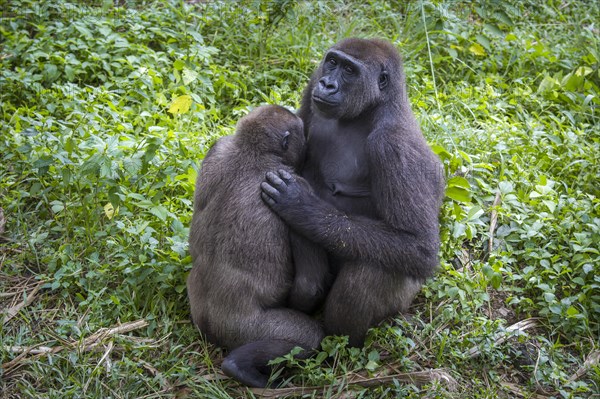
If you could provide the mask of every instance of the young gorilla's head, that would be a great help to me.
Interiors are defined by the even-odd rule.
[[[303,158],[305,142],[302,120],[292,112],[283,107],[276,105],[264,105],[253,110],[238,122],[236,133],[239,142],[245,149],[262,155],[273,154],[280,158],[283,164],[291,166],[297,166]]]

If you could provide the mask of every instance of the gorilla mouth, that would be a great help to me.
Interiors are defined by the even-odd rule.
[[[329,101],[320,97],[316,95],[313,95],[312,98],[314,102],[318,105],[324,105],[330,107],[334,107],[339,105],[339,103],[335,101]]]

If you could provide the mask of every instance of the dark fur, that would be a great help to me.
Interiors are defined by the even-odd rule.
[[[241,119],[235,135],[221,138],[211,149],[204,160],[196,184],[194,211],[189,240],[189,246],[194,265],[187,280],[188,292],[193,322],[211,342],[232,350],[222,364],[223,372],[250,386],[266,386],[269,374],[268,361],[286,354],[297,345],[307,349],[316,348],[323,336],[321,325],[302,312],[285,308],[294,277],[294,272],[288,226],[260,200],[260,184],[267,170],[280,169],[291,172],[297,167],[303,156],[304,138],[302,121],[292,113],[279,106],[263,106]],[[282,143],[285,131],[289,132],[287,147]],[[302,292],[294,300],[302,302]]]
[[[426,278],[432,276],[438,265],[439,235],[438,217],[444,190],[443,176],[440,163],[427,144],[410,108],[401,60],[396,50],[390,43],[380,40],[346,39],[333,46],[328,52],[305,90],[299,115],[303,119],[305,132],[308,138],[307,154],[302,176],[309,182],[315,194],[304,188],[301,178],[296,178],[283,171],[267,174],[267,181],[262,184],[264,200],[293,230],[328,250],[330,265],[337,275],[325,303],[325,333],[330,334],[349,335],[351,345],[362,346],[368,328],[390,316],[406,310]]]

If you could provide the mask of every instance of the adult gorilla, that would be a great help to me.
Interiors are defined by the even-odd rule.
[[[362,346],[368,328],[390,316],[406,310],[426,278],[433,274],[438,265],[439,235],[438,215],[444,190],[441,164],[427,144],[411,110],[407,96],[404,72],[399,55],[391,44],[382,40],[346,39],[333,46],[327,53],[305,89],[299,115],[303,120],[308,142],[308,148],[302,175],[314,189],[313,194],[293,176],[285,171],[269,172],[261,186],[263,199],[294,231],[327,250],[329,266],[336,276],[325,303],[325,330],[327,334],[349,335],[351,346]],[[328,267],[326,261],[311,266],[317,270]]]

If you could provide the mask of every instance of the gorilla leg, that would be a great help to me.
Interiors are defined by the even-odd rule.
[[[331,283],[332,276],[329,271],[327,254],[323,248],[304,237],[290,230],[290,239],[294,264],[295,275],[293,284],[288,297],[288,307],[295,309],[307,314],[311,314],[322,304]]]
[[[324,335],[321,325],[303,313],[288,309],[268,309],[257,314],[249,320],[244,321],[239,325],[246,325],[252,335],[247,343],[232,350],[224,360],[221,366],[222,371],[227,375],[246,385],[254,387],[266,387],[272,370],[268,364],[269,361],[287,354],[295,347],[302,347],[305,351],[300,356],[307,356],[310,350],[317,348]]]
[[[420,290],[422,283],[418,280],[388,273],[382,269],[368,264],[343,264],[326,301],[324,314],[325,322],[325,331],[327,335],[348,335],[350,346],[359,347],[363,345],[366,334],[369,328],[379,323],[388,317],[407,310],[413,298]]]

